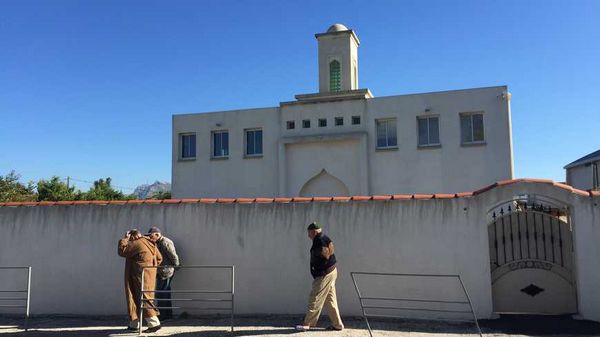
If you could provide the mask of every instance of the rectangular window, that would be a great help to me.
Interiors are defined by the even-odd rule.
[[[343,117],[335,117],[335,126],[343,126],[344,122]]]
[[[377,144],[377,148],[393,148],[397,146],[396,125],[396,118],[390,119],[376,120],[376,128]]]
[[[288,130],[295,129],[295,122],[293,121],[287,121],[287,128]]]
[[[360,116],[352,116],[352,125],[360,125],[361,121],[361,120]]]
[[[196,134],[180,134],[180,150],[181,148],[180,157],[182,159],[192,159],[196,157]]]
[[[417,117],[418,129],[418,146],[427,146],[438,145],[440,144],[439,129],[439,117]]]
[[[310,128],[310,120],[303,120],[302,123],[302,127],[305,128]]]
[[[327,125],[327,119],[319,119],[318,124],[319,122],[319,127],[326,127]]]
[[[212,156],[215,158],[227,158],[229,154],[229,142],[228,131],[212,131],[213,149]]]
[[[476,143],[483,143],[485,139],[484,138],[483,113],[469,113],[460,115],[461,133],[461,141],[463,144]]]
[[[262,142],[263,134],[262,129],[255,129],[251,130],[245,130],[246,136],[246,156],[258,156],[263,154],[263,146]]]

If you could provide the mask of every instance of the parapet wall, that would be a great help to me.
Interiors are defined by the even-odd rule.
[[[5,203],[0,205],[0,266],[31,265],[33,269],[31,310],[33,314],[124,314],[126,310],[123,283],[124,259],[117,255],[117,241],[130,227],[145,230],[156,225],[175,242],[183,265],[236,265],[236,314],[300,314],[305,310],[311,281],[308,254],[310,242],[306,236],[306,225],[313,220],[323,224],[325,232],[334,240],[338,259],[338,298],[342,315],[360,315],[360,307],[349,275],[349,271],[449,274],[461,274],[479,318],[493,317],[488,234],[489,210],[500,203],[522,194],[546,195],[570,206],[574,228],[575,258],[579,315],[584,318],[600,321],[600,293],[596,290],[600,280],[600,268],[596,265],[600,258],[600,194],[574,190],[568,186],[543,180],[513,180],[498,183],[472,193],[433,195],[259,199],[217,199],[111,202]],[[396,280],[392,284],[378,280],[363,283],[364,289],[396,291],[403,297],[429,296],[448,299],[462,296],[453,284],[428,284],[421,280]],[[193,288],[199,285],[221,288],[225,285],[224,275],[195,274],[184,270],[175,275],[174,288]],[[16,286],[13,279],[2,286]]]

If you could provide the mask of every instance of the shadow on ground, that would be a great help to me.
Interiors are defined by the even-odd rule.
[[[229,319],[221,317],[206,318],[188,317],[163,322],[164,329],[155,334],[147,335],[189,337],[195,336],[206,337],[229,336],[233,337],[254,336],[274,336],[298,334],[292,327],[302,320],[302,316],[242,316],[236,318],[234,333],[228,331],[230,323]],[[138,334],[125,330],[126,319],[122,317],[102,317],[98,318],[82,317],[66,317],[49,316],[32,318],[29,323],[30,331],[26,332],[15,328],[22,327],[23,319],[0,317],[0,336],[47,337],[98,336],[137,336]],[[568,316],[503,316],[499,319],[479,321],[483,333],[496,336],[502,335],[549,336],[565,335],[574,336],[600,336],[600,323],[589,321],[574,320]],[[476,335],[477,331],[474,323],[452,323],[433,321],[398,319],[370,320],[372,328],[377,331],[397,332],[401,336],[417,333],[425,334]],[[339,334],[322,329],[330,323],[324,316],[320,322],[321,328],[314,330],[315,334],[324,331],[323,336],[333,334],[341,336],[368,336],[364,320],[360,318],[345,318],[346,332]]]

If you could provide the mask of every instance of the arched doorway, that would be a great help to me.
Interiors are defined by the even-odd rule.
[[[307,181],[303,186],[300,192],[300,196],[349,196],[349,189],[341,180],[334,176],[330,174],[323,168],[322,171]]]
[[[526,195],[501,204],[490,211],[491,221],[488,226],[493,303],[494,311],[498,313],[551,314],[569,314],[577,312],[576,289],[573,273],[573,239],[569,208],[554,201],[536,195]]]

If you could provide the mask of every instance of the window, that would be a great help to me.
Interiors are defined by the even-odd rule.
[[[460,114],[461,134],[461,141],[463,144],[476,143],[484,143],[484,137],[483,114],[481,113],[471,113],[467,114]]]
[[[427,146],[438,145],[440,144],[439,129],[439,117],[417,117],[418,129],[418,146]]]
[[[319,119],[318,123],[319,127],[326,127],[327,125],[327,119]]]
[[[246,156],[259,156],[263,154],[262,143],[263,134],[262,129],[255,129],[251,130],[246,130]]]
[[[396,125],[396,119],[385,119],[383,120],[376,120],[377,148],[394,148],[397,146]]]
[[[180,134],[180,159],[194,159],[196,156],[196,134]]]
[[[226,158],[229,154],[229,150],[228,131],[215,131],[212,133],[213,143],[213,148],[212,157],[217,158]]]
[[[343,126],[344,122],[343,117],[335,117],[335,126]]]
[[[310,128],[310,120],[303,120],[302,123],[302,127],[305,128]]]
[[[352,125],[360,125],[361,121],[361,120],[360,116],[352,116]]]
[[[295,129],[295,122],[293,121],[287,121],[287,128],[288,130]]]
[[[341,74],[340,63],[336,60],[334,60],[329,63],[330,83],[330,91],[340,91],[341,89]]]

